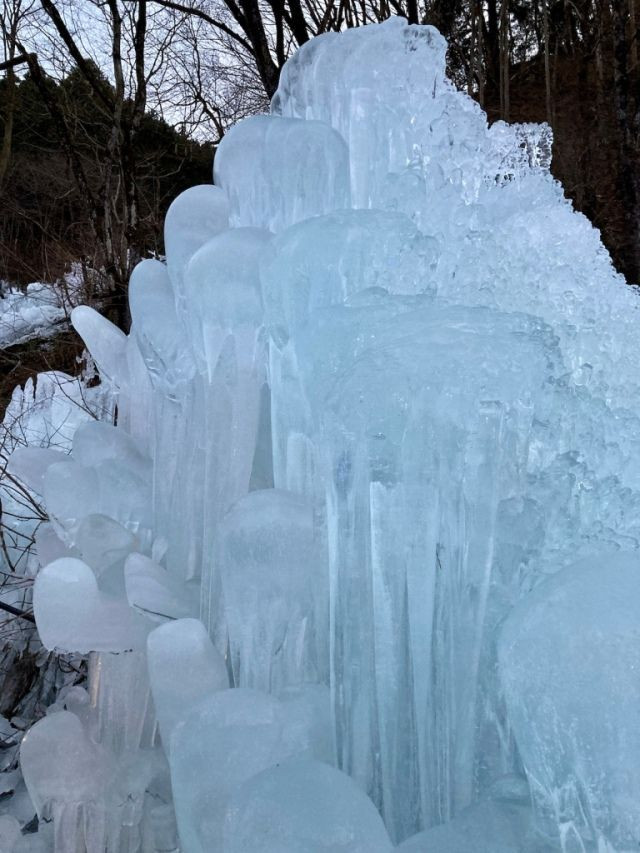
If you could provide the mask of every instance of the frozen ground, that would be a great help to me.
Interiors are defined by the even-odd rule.
[[[13,288],[4,291],[4,298],[0,299],[0,348],[22,343],[33,338],[50,336],[65,322],[67,313],[61,303],[59,295],[51,285],[37,282],[29,284],[25,291]]]

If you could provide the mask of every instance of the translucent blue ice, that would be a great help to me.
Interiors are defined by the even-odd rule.
[[[626,853],[639,844],[640,454],[638,293],[617,275],[594,227],[574,210],[549,172],[552,137],[547,125],[491,125],[478,105],[445,77],[446,42],[435,29],[394,18],[384,24],[320,36],[304,45],[286,65],[269,115],[248,118],[226,134],[216,154],[213,186],[193,187],[174,201],[165,220],[167,261],[145,260],[135,270],[129,291],[133,328],[128,338],[91,309],[76,309],[72,319],[118,398],[118,427],[90,423],[77,430],[70,458],[42,451],[16,453],[11,470],[45,502],[50,521],[36,539],[45,564],[35,582],[35,617],[46,647],[91,653],[89,693],[97,704],[83,723],[53,714],[27,735],[22,765],[41,812],[50,798],[61,852],[79,848],[84,830],[67,809],[67,791],[52,797],[38,786],[59,784],[45,754],[54,737],[78,739],[77,772],[83,775],[98,744],[136,805],[135,819],[112,809],[113,827],[133,826],[122,853],[175,847],[174,803],[181,848],[187,853],[386,851],[392,842],[408,853]],[[120,769],[125,744],[137,768],[153,755],[153,774]],[[161,738],[155,739],[153,694]]]

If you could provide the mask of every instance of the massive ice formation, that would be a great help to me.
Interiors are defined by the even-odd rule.
[[[91,654],[88,693],[66,697],[24,740],[22,767],[40,817],[53,817],[56,853],[177,849],[176,826],[185,853],[228,851],[384,851],[393,844],[424,853],[627,851],[640,844],[640,739],[638,728],[640,645],[640,398],[637,293],[616,274],[594,228],[574,210],[549,172],[551,136],[547,126],[495,124],[445,77],[445,42],[435,30],[393,19],[382,25],[322,36],[304,45],[286,65],[269,115],[249,118],[228,132],[215,157],[215,186],[194,187],[175,200],[166,218],[166,264],[147,259],[134,271],[130,292],[132,332],[126,337],[88,308],[72,316],[118,403],[118,427],[90,423],[77,430],[70,455],[21,451],[12,462],[15,475],[43,498],[51,521],[36,537],[42,566],[35,584],[35,614],[45,646]]]

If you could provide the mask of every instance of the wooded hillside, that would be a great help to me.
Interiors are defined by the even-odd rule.
[[[487,111],[491,120],[550,122],[554,132],[553,171],[573,201],[600,229],[617,268],[632,282],[640,281],[640,68],[638,62],[640,19],[635,0],[414,0],[285,0],[136,0],[132,2],[81,0],[3,0],[4,79],[0,83],[0,110],[3,138],[0,160],[0,277],[16,283],[59,278],[72,260],[81,260],[96,286],[111,293],[115,318],[126,327],[126,285],[132,265],[144,254],[162,251],[161,224],[168,202],[186,186],[210,180],[213,143],[239,117],[263,108],[277,85],[280,69],[293,50],[316,34],[404,14],[410,21],[435,24],[448,39],[451,74]],[[82,13],[89,7],[101,17],[84,31]],[[93,26],[101,40],[100,49],[92,50]],[[159,115],[170,100],[172,108]]]

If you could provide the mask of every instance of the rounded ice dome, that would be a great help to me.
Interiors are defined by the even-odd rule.
[[[255,776],[243,785],[232,798],[226,810],[224,836],[226,853],[319,853],[390,853],[392,845],[379,813],[371,801],[349,776],[322,762],[302,760],[294,760],[270,768]]]

